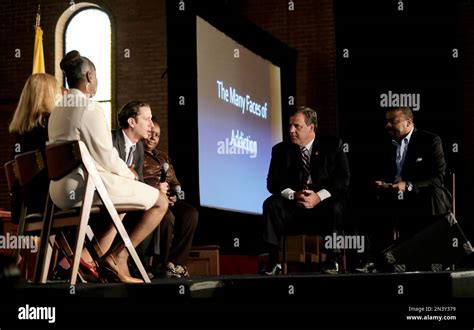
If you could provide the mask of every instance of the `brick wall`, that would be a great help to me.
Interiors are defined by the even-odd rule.
[[[259,0],[227,0],[226,3],[259,26],[298,51],[297,74],[297,104],[305,104],[319,109],[321,132],[329,134],[337,134],[336,69],[336,51],[333,0],[300,0],[294,2],[294,11],[289,10],[287,1]],[[113,83],[115,90],[113,101],[116,108],[133,98],[139,98],[150,103],[154,112],[162,122],[162,148],[166,150],[168,145],[167,132],[167,78],[160,79],[166,67],[166,24],[164,0],[95,0],[91,2],[103,7],[111,16],[113,36]],[[2,0],[0,4],[0,30],[2,34],[0,73],[0,137],[3,141],[0,145],[0,165],[9,160],[12,141],[7,132],[7,127],[13,113],[23,85],[31,71],[34,36],[33,27],[38,0]],[[467,199],[473,197],[474,139],[471,134],[474,130],[474,76],[473,71],[474,47],[474,0],[463,0],[461,5],[465,68],[464,100],[465,106],[465,137],[464,142],[465,164]],[[67,8],[69,1],[41,0],[42,14],[41,25],[44,31],[44,44],[46,71],[54,74],[55,35],[56,21]],[[0,207],[8,207],[5,176],[0,174]],[[130,58],[124,58],[124,49],[130,49]],[[15,49],[21,50],[21,58],[15,58]]]
[[[163,149],[168,149],[167,125],[167,77],[160,79],[167,66],[166,49],[166,31],[165,0],[159,0],[95,0],[89,2],[99,5],[109,14],[112,24],[112,71],[114,91],[112,102],[114,109],[119,109],[122,104],[137,98],[150,103],[154,114],[157,115],[162,124],[161,144]],[[12,140],[8,133],[7,128],[14,111],[24,83],[31,73],[34,38],[34,26],[38,0],[3,0],[0,4],[0,29],[2,36],[0,74],[1,78],[0,83],[0,139],[4,142],[0,143],[0,164],[3,164],[10,159],[10,151]],[[43,38],[46,72],[55,75],[55,30],[58,19],[69,7],[69,1],[41,0],[41,26],[44,33]],[[0,207],[9,207],[5,176],[1,173],[0,178]],[[130,50],[130,59],[124,56],[124,49]],[[15,52],[18,48],[22,55],[16,59]]]
[[[308,0],[294,1],[294,10],[289,10],[289,1],[281,1],[263,0],[257,1],[245,0],[243,1],[237,0],[232,2],[233,6],[254,23],[291,47],[298,51],[297,68],[297,87],[296,104],[317,108],[321,125],[319,130],[325,134],[337,134],[336,91],[336,53],[335,26],[333,6],[333,0]]]
[[[269,0],[262,1],[238,1],[230,2],[233,8],[299,52],[297,67],[297,103],[312,106],[320,109],[321,131],[334,134],[336,130],[335,59],[335,42],[332,0],[316,1],[296,1],[294,11],[289,11],[287,2],[276,3]],[[167,132],[167,78],[160,79],[166,68],[166,24],[164,0],[137,0],[132,3],[128,0],[95,0],[90,2],[101,6],[110,16],[112,22],[113,44],[113,105],[115,109],[132,98],[139,98],[150,103],[153,111],[159,118],[162,123],[163,134],[161,140],[162,148],[166,150],[168,145]],[[4,141],[0,146],[0,165],[10,159],[10,146],[12,141],[6,130],[25,81],[31,72],[34,36],[32,26],[35,22],[35,16],[38,2],[34,0],[17,1],[13,0],[4,0],[0,5],[0,28],[4,36],[2,40],[0,73],[3,78],[0,82],[0,118],[4,124],[0,125],[0,138]],[[47,73],[54,74],[55,62],[55,35],[56,23],[61,15],[68,9],[69,1],[41,0],[41,23],[44,33],[44,50]],[[4,175],[0,175],[0,207],[8,207]],[[21,49],[21,58],[15,58],[15,49]],[[130,58],[124,57],[124,49],[130,49]]]

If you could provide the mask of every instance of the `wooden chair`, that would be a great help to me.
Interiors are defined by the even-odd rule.
[[[448,188],[450,191],[452,199],[452,212],[455,217],[456,215],[456,179],[455,172],[449,172],[448,176],[448,180],[449,188]]]
[[[30,186],[32,183],[44,169],[44,164],[41,153],[37,150],[32,151],[20,154],[15,157],[14,171],[19,182],[22,192],[25,193],[38,188]],[[43,216],[42,212],[34,213],[29,212],[29,201],[23,198],[22,206],[19,220],[18,235],[22,235],[26,232],[35,231],[25,227],[27,222],[41,221]],[[45,199],[42,203],[46,203]]]
[[[327,255],[320,249],[324,243],[324,239],[321,235],[315,234],[303,234],[294,232],[286,235],[282,235],[281,240],[281,252],[282,268],[283,274],[288,274],[288,262],[294,262],[302,264],[317,264],[323,262]],[[345,249],[342,249],[338,262],[339,263],[341,272],[346,272],[347,268],[347,261]]]
[[[29,198],[40,198],[34,195],[43,187],[33,184],[38,180],[41,173],[46,170],[41,152],[36,150],[20,154],[15,157],[14,166],[14,172],[19,182],[22,192],[24,196],[21,209],[18,228],[18,235],[22,236],[26,233],[35,234],[39,236],[43,227],[44,210],[49,200],[48,192],[44,197],[44,201],[40,202],[45,205],[39,212],[30,212],[29,207]],[[55,216],[61,220],[54,224],[54,232],[58,234],[58,244],[55,239],[56,235],[51,235],[46,246],[46,260],[49,268],[50,262],[54,247],[59,248],[67,258],[72,254],[70,246],[64,234],[63,230],[73,227],[76,227],[79,221],[79,217],[73,212],[58,212]],[[37,282],[45,283],[47,279],[46,277],[47,273],[39,280],[39,276],[35,269],[33,280]],[[88,234],[89,238],[93,241],[93,234],[89,227]],[[48,189],[48,182],[45,180],[43,188]],[[84,283],[85,281],[81,273],[77,274]],[[25,199],[25,195],[30,197]]]
[[[59,222],[78,221],[74,224],[78,227],[76,238],[75,248],[72,252],[71,274],[70,283],[74,285],[78,274],[80,259],[86,236],[92,233],[89,224],[90,215],[94,213],[105,213],[110,217],[120,237],[137,267],[146,284],[151,282],[121,221],[125,212],[143,211],[144,208],[131,205],[117,205],[113,204],[86,146],[82,141],[64,141],[47,146],[46,153],[48,173],[50,180],[57,181],[64,177],[80,165],[84,171],[86,185],[81,207],[68,210],[56,211],[53,202],[48,202],[44,215],[37,266],[35,273],[41,282],[45,280],[49,266],[49,261],[46,254],[47,242],[53,228],[61,227]],[[101,206],[92,205],[95,191],[102,202]],[[72,217],[64,217],[64,214],[72,214],[76,215]]]
[[[13,192],[15,181],[18,179],[17,176],[15,168],[15,160],[11,160],[4,164],[4,168],[6,176],[7,185],[10,196],[13,196],[14,190]],[[19,250],[14,251],[14,257],[18,260],[20,256],[19,254]],[[22,207],[22,212],[23,210],[23,205]]]
[[[324,245],[324,238],[321,231],[310,226],[301,223],[297,225],[293,225],[287,228],[280,238],[282,269],[283,274],[288,274],[288,262],[297,262],[306,266],[313,263],[316,264],[324,262],[327,254],[321,249]],[[347,272],[347,263],[346,250],[342,248],[337,261],[340,267],[340,272]],[[339,235],[344,235],[344,229],[339,227]]]
[[[16,179],[15,168],[14,170],[15,164],[15,160],[12,160],[4,164],[4,166],[9,193],[12,193],[13,186],[14,182]]]

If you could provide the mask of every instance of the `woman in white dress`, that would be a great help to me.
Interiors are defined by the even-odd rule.
[[[130,204],[146,208],[141,218],[129,232],[130,239],[134,247],[141,243],[159,224],[167,211],[168,205],[166,192],[162,193],[158,190],[137,180],[135,175],[121,158],[112,143],[111,133],[103,111],[99,104],[89,99],[97,92],[97,80],[95,66],[89,59],[80,55],[79,51],[70,51],[62,60],[60,65],[65,74],[70,90],[63,98],[50,116],[48,130],[49,144],[61,141],[80,140],[85,143],[92,157],[112,201],[115,205]],[[123,282],[138,282],[142,280],[130,277],[127,263],[128,252],[123,243],[112,246],[116,231],[111,223],[98,234],[99,243],[106,254],[101,260],[101,265],[112,270],[118,279]],[[52,181],[50,192],[53,201],[59,208],[69,208],[81,205],[85,184],[82,170],[80,167],[59,181]],[[150,132],[153,126],[151,120]]]

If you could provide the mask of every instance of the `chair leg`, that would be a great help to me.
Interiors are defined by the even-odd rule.
[[[86,230],[86,233],[88,241],[89,253],[90,253],[93,260],[97,260],[101,258],[104,254],[98,241],[89,225]]]
[[[130,255],[141,275],[145,283],[151,283],[151,281],[135,249],[121,220],[121,216],[118,214],[116,209],[109,197],[102,189],[106,188],[96,184],[97,189],[100,197],[108,212],[112,220],[115,227]]]
[[[59,244],[58,244],[61,250],[65,257],[69,258],[68,259],[72,258],[73,254],[73,252],[63,232],[61,231],[59,232],[59,236],[58,238]]]
[[[282,245],[281,243],[282,249],[282,270],[284,275],[287,275],[288,271],[287,266],[287,235],[283,235],[282,238]]]
[[[342,252],[341,268],[340,272],[345,273],[346,273],[347,269],[347,260],[346,249],[343,249]]]
[[[46,202],[45,210],[43,217],[43,226],[41,232],[40,241],[40,245],[38,250],[35,268],[34,275],[34,282],[38,284],[45,275],[41,273],[45,269],[44,264],[49,242],[49,238],[51,230],[51,226],[53,218],[54,206],[48,195]]]
[[[47,279],[51,262],[51,257],[53,252],[53,248],[55,240],[55,235],[51,235],[49,238],[49,241],[47,245],[46,252],[44,258],[44,262],[42,267],[41,274],[40,283],[44,284],[45,283],[47,282]]]
[[[94,190],[92,179],[89,174],[88,176],[87,174],[86,189],[83,201],[83,206],[81,209],[80,222],[77,234],[76,245],[74,251],[74,256],[72,264],[70,283],[71,285],[75,285],[77,280],[78,273],[80,261],[84,244],[86,233],[90,216],[90,212],[93,200]]]
[[[96,188],[97,192],[108,212],[109,213],[115,227],[130,255],[134,261],[143,279],[147,283],[151,283],[143,265],[138,256],[118,213],[108,194],[102,181],[95,167],[87,149],[87,148],[83,142],[79,141],[79,147],[81,152],[83,164],[86,168],[88,173],[89,173],[88,178],[92,178],[93,183]]]
[[[69,264],[72,264],[73,256],[73,252],[62,230],[59,233],[59,238],[58,236],[59,243],[58,245],[61,250],[63,254],[68,260]],[[78,274],[78,276],[83,283],[87,283],[87,282],[84,278],[84,276],[81,271],[81,269],[79,269]]]
[[[22,205],[20,215],[18,227],[17,232],[18,237],[21,237],[24,233],[25,226],[26,220],[26,216],[27,210],[26,206]],[[21,256],[20,249],[16,249],[14,257],[16,258],[16,263],[18,266],[21,259]]]

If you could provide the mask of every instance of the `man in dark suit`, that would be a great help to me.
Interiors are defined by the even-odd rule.
[[[141,101],[131,101],[122,107],[118,114],[118,121],[120,128],[112,131],[112,135],[113,145],[117,150],[121,159],[123,159],[134,173],[139,181],[144,182],[143,172],[144,152],[144,148],[141,139],[147,139],[153,130],[152,114],[150,106],[146,103]],[[147,257],[145,252],[153,241],[153,233],[137,247],[137,252],[141,258],[144,265],[148,264],[146,258]],[[132,224],[134,220],[140,214],[131,213],[126,216],[124,221]],[[168,184],[165,182],[160,184],[168,187]],[[130,264],[131,270],[134,268],[134,263]],[[153,273],[148,272],[151,277]]]
[[[153,123],[151,119],[152,115],[150,106],[144,102],[138,101],[131,101],[122,107],[118,115],[118,118],[120,129],[112,130],[112,134],[113,144],[122,159],[126,162],[129,167],[135,171],[138,177],[139,181],[144,182],[143,175],[143,170],[144,148],[141,139],[149,137],[153,128]]]
[[[289,131],[291,142],[282,142],[274,146],[272,150],[272,156],[267,179],[267,188],[272,195],[263,203],[264,234],[263,239],[268,244],[269,256],[269,265],[262,272],[270,276],[281,272],[281,266],[278,262],[279,252],[279,243],[282,235],[288,228],[298,224],[311,228],[323,234],[330,234],[334,230],[342,226],[344,206],[349,182],[349,168],[347,158],[343,150],[341,139],[316,135],[318,126],[317,113],[312,109],[300,106],[290,118],[290,123]]]
[[[396,228],[396,238],[403,239],[408,239],[435,220],[434,216],[448,213],[451,208],[451,195],[444,185],[446,164],[440,137],[432,133],[415,128],[412,110],[408,107],[387,108],[385,128],[389,138],[383,141],[381,150],[377,155],[377,166],[373,169],[375,181],[377,204],[380,216],[369,227],[372,234],[370,248],[374,258],[378,252],[393,243],[393,229]]]

